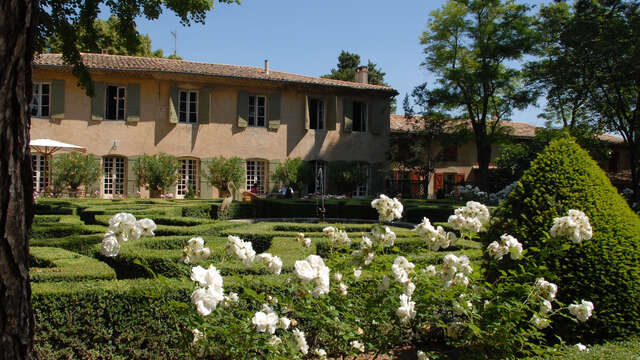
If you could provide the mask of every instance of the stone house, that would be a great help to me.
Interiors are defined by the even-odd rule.
[[[95,96],[88,97],[59,54],[42,54],[34,58],[31,139],[46,138],[82,146],[101,159],[102,177],[96,187],[102,197],[109,198],[116,195],[131,196],[140,191],[131,165],[140,154],[166,153],[177,157],[181,163],[179,180],[175,186],[175,195],[181,198],[190,186],[204,198],[218,197],[218,191],[205,181],[203,169],[207,159],[218,156],[243,158],[247,177],[242,187],[256,186],[263,195],[276,187],[270,176],[277,165],[287,158],[301,158],[319,169],[334,161],[361,162],[361,170],[373,175],[384,167],[387,155],[389,128],[389,100],[398,93],[390,87],[367,84],[366,67],[358,71],[357,82],[348,82],[300,75],[270,70],[267,60],[264,67],[225,65],[168,59],[82,53],[82,59],[90,72],[95,85]],[[39,155],[33,154],[35,191],[39,191],[47,185],[47,165]],[[384,183],[378,176],[369,176],[370,180],[358,187],[357,195],[365,196],[383,191]]]

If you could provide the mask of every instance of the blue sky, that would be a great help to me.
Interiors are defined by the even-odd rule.
[[[170,32],[177,31],[177,53],[186,60],[254,66],[263,66],[265,58],[270,60],[270,69],[313,76],[319,76],[327,73],[336,66],[339,53],[343,50],[360,54],[363,64],[370,60],[379,65],[386,74],[385,80],[400,93],[398,102],[400,106],[405,93],[410,93],[415,86],[434,79],[420,66],[423,57],[419,37],[425,29],[429,13],[443,5],[445,0],[401,0],[397,1],[367,0],[327,0],[323,1],[265,0],[243,0],[241,5],[216,4],[215,9],[208,14],[205,25],[193,24],[189,27],[183,27],[172,13],[167,10],[158,20],[152,21],[141,19],[137,22],[139,31],[151,37],[153,49],[162,48],[167,55],[173,52],[174,42]],[[515,113],[511,120],[541,125],[542,121],[536,118],[540,110],[531,106],[527,111]],[[535,5],[549,1],[536,0],[527,2]]]

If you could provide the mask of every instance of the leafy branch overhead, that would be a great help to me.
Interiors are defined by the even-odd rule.
[[[120,39],[113,46],[129,54],[137,54],[141,51],[146,51],[148,37],[141,36],[136,29],[135,20],[139,17],[143,17],[149,20],[157,20],[164,10],[170,10],[176,14],[183,25],[188,26],[192,23],[203,23],[208,12],[214,8],[214,2],[207,0],[180,1],[174,0],[144,0],[134,3],[97,0],[80,2],[68,0],[62,1],[44,0],[39,3],[39,23],[34,42],[34,49],[36,53],[51,49],[61,51],[63,59],[67,64],[73,65],[72,73],[79,79],[79,84],[85,88],[87,95],[92,96],[94,90],[90,75],[80,56],[80,50],[96,51],[102,40],[106,41],[104,35],[113,32]],[[106,7],[117,20],[107,20],[103,28],[102,23],[97,22],[102,6]],[[240,4],[240,0],[218,0],[219,3]]]

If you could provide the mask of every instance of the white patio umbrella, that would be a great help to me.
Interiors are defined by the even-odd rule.
[[[86,148],[84,147],[49,139],[35,139],[30,141],[29,145],[31,149],[43,155],[45,159],[45,163],[47,168],[47,177],[50,181],[51,174],[50,169],[50,159],[53,154],[59,151],[69,151],[86,152]]]

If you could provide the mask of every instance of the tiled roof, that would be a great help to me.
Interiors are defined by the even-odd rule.
[[[380,91],[394,95],[398,93],[392,87],[313,77],[270,70],[266,75],[264,68],[244,66],[207,63],[161,58],[128,56],[90,53],[81,53],[83,62],[90,70],[104,70],[190,74],[208,76],[275,81],[356,89]],[[35,67],[71,67],[64,63],[61,54],[40,54],[35,57],[33,63]]]
[[[531,138],[535,137],[536,131],[542,128],[529,124],[521,122],[508,121],[503,123],[504,126],[511,129],[510,134],[515,137],[526,138]],[[404,115],[398,114],[391,114],[390,125],[391,132],[410,132],[414,130],[414,127],[419,118],[415,117],[407,119]],[[602,140],[611,143],[623,143],[624,141],[622,138],[604,134],[598,137]]]

